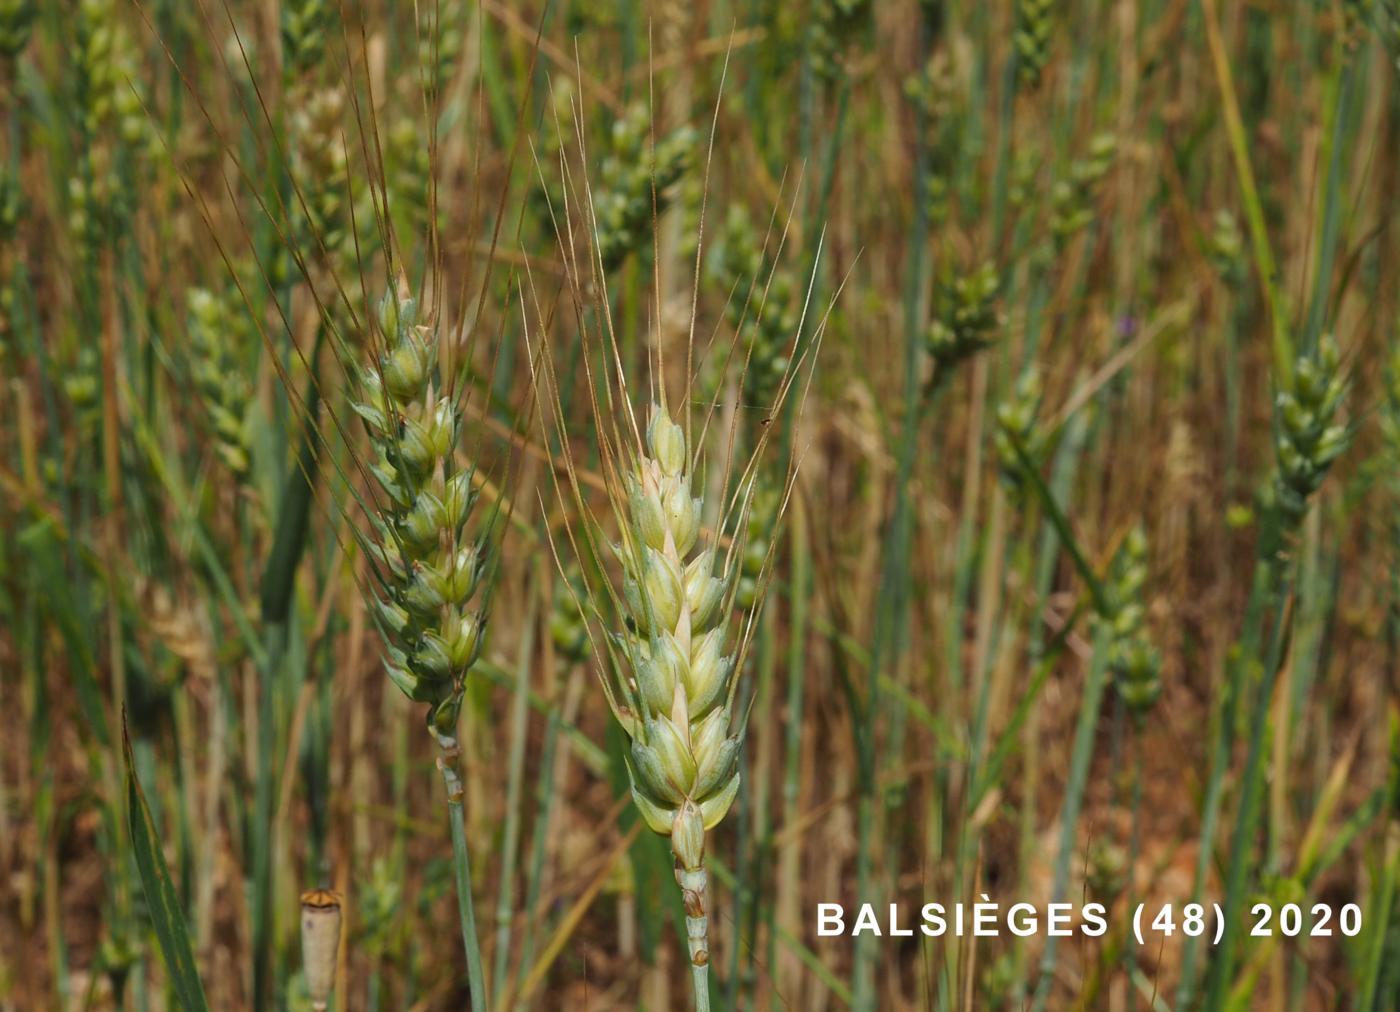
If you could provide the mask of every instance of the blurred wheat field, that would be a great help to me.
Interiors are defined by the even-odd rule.
[[[0,0],[0,1009],[805,1009],[1391,1009],[1400,1007],[1400,328],[1394,211],[1400,168],[1400,4],[1392,0],[1108,0],[452,3],[447,0]],[[925,905],[998,904],[999,933],[897,936]],[[1007,908],[1104,907],[1104,934],[1012,933]],[[1186,904],[1221,904],[1229,924],[1219,942],[1183,930]],[[1304,911],[1304,930],[1251,934],[1259,904]],[[1132,911],[1175,909],[1176,929],[1134,940]],[[819,933],[819,903],[844,906],[846,934]],[[851,935],[861,903],[872,905],[883,930]]]

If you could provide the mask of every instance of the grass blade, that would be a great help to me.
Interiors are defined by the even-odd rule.
[[[198,974],[184,913],[158,842],[158,832],[152,821],[135,769],[133,754],[123,715],[123,748],[127,770],[128,825],[133,851],[152,922],[179,1007],[187,1012],[197,1012],[208,1008],[202,984]]]

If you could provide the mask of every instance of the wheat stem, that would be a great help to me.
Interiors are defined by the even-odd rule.
[[[676,879],[682,890],[688,948],[691,964],[696,1012],[710,1012],[708,968],[709,964],[707,900],[708,875],[703,865],[692,868],[677,867],[675,873]]]
[[[447,735],[434,730],[441,753],[436,763],[443,779],[448,801],[449,819],[452,839],[455,880],[459,910],[459,923],[467,962],[471,1009],[483,1012],[487,1009],[482,959],[471,892],[471,876],[469,855],[465,833],[462,783],[456,769],[460,748],[455,735]]]
[[[698,965],[692,964],[692,974],[693,978],[696,1012],[709,1012],[710,1007],[708,985],[708,965]]]
[[[1096,632],[1089,671],[1082,694],[1061,815],[1061,829],[1059,847],[1054,869],[1051,902],[1062,902],[1068,892],[1071,860],[1093,751],[1094,740],[1108,667],[1108,650],[1111,640],[1111,629],[1107,623],[1101,623]],[[1052,988],[1057,957],[1057,938],[1052,936],[1047,939],[1032,1007],[1037,1012],[1045,1008]]]
[[[1288,314],[1282,303],[1278,285],[1278,269],[1268,235],[1263,208],[1249,155],[1249,142],[1241,115],[1228,56],[1219,26],[1216,0],[1202,0],[1207,40],[1220,92],[1226,132],[1235,166],[1259,275],[1272,326],[1272,346],[1275,370],[1280,377],[1287,377],[1290,373],[1294,351],[1288,329]]]

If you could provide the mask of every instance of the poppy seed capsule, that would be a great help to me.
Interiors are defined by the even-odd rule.
[[[327,890],[313,890],[301,894],[301,934],[304,977],[313,1009],[326,1010],[334,984],[342,920],[341,899],[340,894]]]

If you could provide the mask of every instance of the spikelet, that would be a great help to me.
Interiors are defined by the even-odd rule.
[[[1031,89],[1038,87],[1049,59],[1052,35],[1057,21],[1056,0],[1019,0],[1017,26],[1013,37],[1018,60],[1017,67],[1018,81],[1022,88]]]
[[[294,81],[308,74],[324,61],[336,7],[334,0],[283,0],[281,7],[281,32],[283,71],[287,80]]]
[[[64,392],[72,409],[75,426],[85,439],[92,436],[101,420],[101,391],[100,360],[97,349],[91,343],[84,343],[78,349],[72,363],[64,370],[62,382]]]
[[[302,199],[296,206],[301,220],[300,242],[306,259],[319,263],[338,277],[349,278],[357,275],[356,244],[353,229],[357,225],[369,228],[374,219],[357,213],[352,219],[351,202],[363,199],[365,191],[361,174],[350,170],[343,124],[345,113],[345,90],[341,85],[315,89],[300,100],[293,114],[295,144],[292,161],[292,171]],[[361,237],[367,243],[372,237],[367,234]]]
[[[1063,248],[1075,235],[1092,223],[1094,214],[1094,199],[1099,185],[1111,167],[1117,150],[1117,141],[1111,133],[1098,133],[1091,139],[1088,155],[1073,162],[1066,177],[1056,182],[1051,194],[1051,233],[1057,249]]]
[[[1019,148],[1013,154],[1008,189],[1008,203],[1013,210],[1019,213],[1027,209],[1036,193],[1036,181],[1041,165],[1039,153],[1027,148]]]
[[[1110,638],[1108,667],[1116,690],[1134,716],[1142,717],[1148,712],[1160,694],[1161,656],[1144,632],[1145,610],[1142,598],[1147,576],[1147,540],[1139,525],[1130,531],[1114,558],[1104,585],[1106,606],[1098,619],[1108,625]]]
[[[781,503],[781,489],[770,481],[760,478],[757,483],[745,525],[746,530],[743,550],[740,557],[735,599],[740,608],[751,609],[759,603],[763,576],[771,554],[772,540],[777,524]]]
[[[703,968],[709,959],[704,835],[723,819],[738,792],[742,733],[732,728],[736,665],[731,627],[733,549],[721,565],[714,545],[700,545],[702,501],[692,496],[686,435],[663,408],[653,407],[643,452],[627,476],[622,541],[617,550],[624,566],[623,596],[630,614],[629,624],[612,639],[618,659],[631,676],[608,694],[616,716],[631,741],[627,761],[634,801],[649,828],[670,838],[686,912],[688,944],[692,967]]]
[[[33,23],[38,9],[34,0],[0,0],[0,64],[15,59],[26,47],[32,34]]]
[[[346,136],[346,91],[343,83],[317,88],[305,79],[290,119],[291,172],[297,195],[291,203],[293,244],[280,244],[270,274],[283,281],[304,270],[308,283],[319,296],[322,323],[337,335],[340,346],[354,352],[364,335],[364,328],[356,326],[351,309],[368,301],[361,287],[361,263],[370,257],[380,238],[371,190],[364,174],[350,161],[353,142]],[[300,251],[300,264],[293,260],[294,249]]]
[[[1090,845],[1086,863],[1085,874],[1086,883],[1094,896],[1104,898],[1115,897],[1121,893],[1127,883],[1129,867],[1129,857],[1123,848],[1109,838],[1096,836]]]
[[[537,142],[539,171],[530,174],[532,181],[527,199],[534,214],[544,221],[548,221],[568,205],[565,189],[558,171],[566,139],[574,136],[574,123],[576,91],[573,81],[568,76],[560,75],[552,80],[548,97],[549,107]]]
[[[812,21],[810,47],[812,68],[818,77],[828,81],[836,80],[842,72],[841,62],[843,53],[869,18],[873,6],[870,0],[817,0],[810,16]]]
[[[422,21],[418,28],[417,43],[418,64],[422,81],[413,83],[424,88],[431,96],[439,96],[451,82],[462,54],[464,39],[463,25],[465,6],[451,3],[437,3],[420,7],[419,16]]]
[[[648,117],[645,107],[636,105],[614,123],[609,154],[600,169],[600,182],[594,197],[598,252],[605,274],[620,266],[629,254],[643,247],[650,237],[654,218],[664,213],[676,195],[677,185],[691,166],[696,145],[695,131],[683,126],[655,142],[654,160],[648,144]],[[655,192],[655,208],[653,204],[653,184]]]
[[[0,244],[7,245],[12,242],[17,234],[24,209],[24,200],[17,172],[10,163],[0,163]]]
[[[1390,493],[1394,499],[1400,500],[1400,340],[1397,339],[1384,374],[1385,399],[1378,414],[1385,459],[1388,465]],[[1400,510],[1392,508],[1388,534],[1390,538],[1392,557],[1391,571],[1392,591],[1392,608],[1400,620]],[[1396,324],[1395,333],[1400,337],[1400,324]]]
[[[705,179],[701,172],[686,171],[677,186],[676,207],[679,224],[675,255],[679,262],[694,264],[699,254],[703,223],[702,219],[706,194]]]
[[[1220,208],[1214,216],[1211,229],[1207,237],[1207,255],[1225,282],[1233,285],[1241,283],[1245,272],[1245,262],[1244,239],[1237,220],[1228,209]]]
[[[926,201],[930,223],[943,224],[949,216],[953,174],[964,151],[967,129],[967,99],[959,81],[958,69],[950,50],[940,49],[931,55],[922,71],[906,80],[904,87],[905,95],[922,114],[924,119],[925,175]]]
[[[432,177],[431,150],[424,141],[421,114],[406,113],[396,119],[387,132],[385,158],[389,190],[389,205],[398,211],[402,220],[396,222],[396,227],[406,228],[409,234],[424,234],[429,224]],[[438,228],[443,228],[445,221],[439,212]]]
[[[720,241],[712,249],[712,270],[726,292],[732,292],[726,311],[730,323],[737,328],[747,359],[744,366],[743,399],[746,405],[766,411],[774,402],[789,365],[788,348],[798,328],[799,316],[794,303],[795,283],[790,273],[775,266],[762,247],[748,214],[739,206],[730,209]]]
[[[584,591],[575,568],[556,584],[549,626],[551,638],[558,654],[570,663],[578,663],[587,659],[592,653],[592,642],[590,638],[586,618],[580,606],[580,596]]]
[[[159,149],[159,140],[147,117],[144,98],[137,89],[142,76],[135,44],[118,12],[116,0],[80,0],[75,19],[74,69],[77,86],[77,107],[84,143],[79,169],[68,181],[68,225],[79,245],[87,254],[111,237],[123,212],[126,195],[120,172],[122,150],[140,157]]]
[[[568,5],[565,21],[568,37],[574,37],[588,32],[607,31],[618,31],[625,11],[618,4],[604,0],[577,0]]]
[[[994,264],[988,261],[972,272],[942,279],[935,293],[934,317],[926,333],[926,345],[937,369],[935,379],[941,381],[952,368],[991,344],[993,331],[1000,327],[1001,321],[997,308],[997,299],[1000,292],[1000,278]]]
[[[1378,0],[1374,16],[1374,23],[1382,44],[1396,67],[1400,69],[1400,0]]]
[[[7,162],[0,164],[0,246],[8,246],[16,237],[24,210],[24,199],[17,173],[12,165]]]
[[[68,181],[68,207],[67,224],[79,248],[89,255],[108,240],[116,231],[117,222],[123,210],[123,190],[116,172],[111,166],[109,150],[104,147],[94,150],[89,160],[89,172],[72,176]]]
[[[440,395],[434,382],[439,348],[436,328],[418,322],[417,305],[402,275],[396,292],[387,293],[379,304],[378,323],[383,342],[377,365],[364,371],[356,411],[366,421],[377,456],[370,468],[378,483],[373,521],[379,539],[372,549],[380,587],[371,608],[385,642],[386,670],[393,683],[411,700],[428,704],[428,724],[438,737],[453,738],[466,678],[482,649],[486,604],[472,605],[485,567],[485,536],[475,543],[466,536],[465,527],[475,500],[471,470],[457,470],[454,457],[461,414],[452,397]]]
[[[126,143],[134,146],[143,140],[154,141],[139,91],[134,90],[142,77],[133,40],[120,16],[116,0],[80,0],[76,22],[77,48],[75,59],[82,115],[86,132],[91,138],[112,126]]]
[[[4,365],[10,344],[9,338],[13,329],[13,321],[17,305],[17,296],[14,283],[19,254],[17,239],[25,208],[17,174],[8,162],[0,162],[0,366]]]
[[[187,294],[191,359],[191,377],[209,418],[217,454],[238,481],[247,480],[250,463],[251,445],[248,422],[252,390],[242,360],[249,333],[248,320],[239,307],[232,304],[227,293],[216,294],[208,289],[194,287]]]
[[[1003,481],[1014,489],[1019,489],[1023,480],[1023,467],[1014,445],[1018,442],[1033,460],[1039,456],[1041,449],[1036,420],[1042,395],[1041,379],[1038,372],[1032,367],[1024,371],[1017,382],[1011,396],[999,403],[996,410],[996,430],[994,442]]]
[[[1323,335],[1314,354],[1301,354],[1289,378],[1280,386],[1275,405],[1275,446],[1277,465],[1273,485],[1273,500],[1284,538],[1302,523],[1310,497],[1317,491],[1332,464],[1348,446],[1351,437],[1347,427],[1336,422],[1336,414],[1346,394],[1346,384],[1339,370],[1339,351],[1332,336]]]

